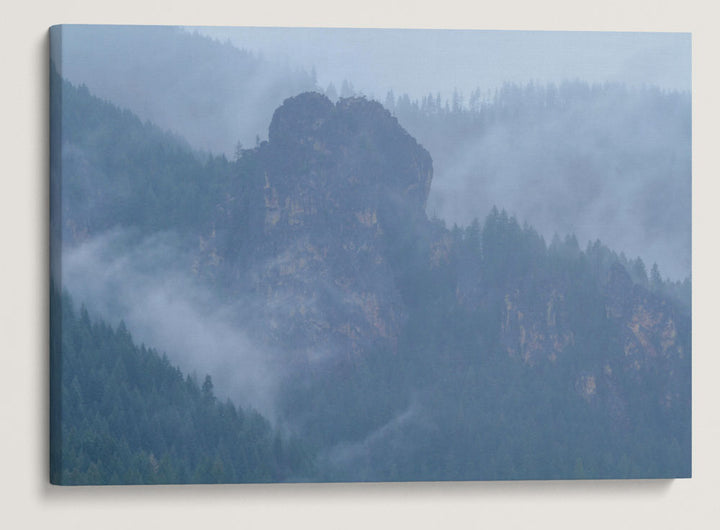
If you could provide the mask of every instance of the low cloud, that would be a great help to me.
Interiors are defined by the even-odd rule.
[[[229,398],[242,407],[251,406],[270,418],[275,419],[275,400],[284,369],[280,355],[249,331],[253,323],[247,311],[254,306],[246,300],[223,303],[189,271],[190,258],[173,234],[161,234],[136,240],[126,232],[115,230],[94,238],[74,248],[64,250],[62,264],[62,282],[77,302],[85,305],[91,313],[116,325],[123,319],[137,344],[143,343],[163,353],[186,373],[195,373],[202,378],[206,373],[212,376],[216,394],[220,399]]]

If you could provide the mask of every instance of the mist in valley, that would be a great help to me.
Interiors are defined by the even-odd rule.
[[[680,281],[691,274],[691,106],[689,93],[666,92],[654,87],[632,88],[618,84],[594,85],[567,81],[558,85],[504,85],[488,103],[477,105],[477,111],[464,113],[440,108],[441,119],[436,108],[396,104],[395,111],[407,128],[432,152],[436,174],[428,204],[428,214],[465,227],[495,205],[506,209],[522,223],[530,223],[549,241],[556,235],[575,234],[583,246],[597,239],[632,258],[642,257],[648,269],[656,262],[664,276]]]
[[[139,239],[120,229],[113,229],[64,252],[62,285],[93,315],[116,326],[123,321],[136,341],[159,350],[184,372],[192,374],[201,382],[207,373],[211,375],[217,395],[244,407],[253,407],[270,419],[277,419],[276,399],[281,381],[286,377],[287,357],[263,341],[260,331],[266,324],[258,319],[258,303],[247,297],[229,304],[190,272],[192,260],[185,245],[172,233],[156,234]]]

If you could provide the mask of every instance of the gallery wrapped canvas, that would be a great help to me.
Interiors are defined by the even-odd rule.
[[[671,478],[691,476],[691,135],[690,44],[689,34],[63,25],[50,29],[51,263],[50,323],[51,403],[50,480],[55,484],[121,484]]]

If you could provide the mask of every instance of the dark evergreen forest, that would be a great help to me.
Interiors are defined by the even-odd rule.
[[[102,321],[92,320],[84,306],[77,309],[67,293],[61,294],[52,283],[50,296],[51,320],[51,466],[51,482],[61,484],[135,484],[273,482],[288,480],[302,480],[312,475],[312,459],[305,447],[296,440],[286,438],[256,411],[235,406],[230,400],[221,400],[215,396],[211,377],[207,374],[202,381],[194,374],[185,375],[155,350],[136,345],[123,322],[116,329]]]

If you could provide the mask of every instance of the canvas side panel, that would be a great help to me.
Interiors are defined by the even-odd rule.
[[[49,325],[50,399],[50,478],[52,484],[63,484],[62,475],[61,396],[62,382],[61,375],[62,323],[61,290],[61,265],[62,225],[61,216],[62,166],[61,162],[62,130],[62,26],[52,26],[49,31],[50,60],[49,69],[49,126],[50,136],[49,140],[50,156],[49,174],[50,240],[50,261],[49,265],[50,281]]]

